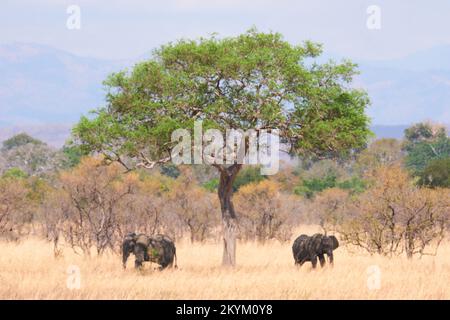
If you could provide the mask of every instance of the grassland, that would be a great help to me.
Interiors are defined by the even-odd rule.
[[[443,244],[436,256],[428,256],[410,261],[403,257],[388,258],[368,255],[361,252],[353,252],[342,246],[335,251],[335,266],[312,271],[310,263],[299,269],[294,266],[289,244],[271,243],[263,245],[252,243],[239,243],[237,255],[238,266],[233,269],[221,268],[221,243],[195,244],[180,241],[177,246],[179,268],[161,272],[154,270],[155,265],[147,264],[142,272],[134,270],[130,261],[127,270],[122,269],[120,256],[113,254],[88,258],[74,254],[69,248],[65,249],[61,257],[55,260],[51,245],[41,240],[30,239],[17,243],[0,242],[0,299],[450,299],[450,243]],[[80,270],[80,289],[68,289],[67,281],[73,278],[67,273],[72,265]]]

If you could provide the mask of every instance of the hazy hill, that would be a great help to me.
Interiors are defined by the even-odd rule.
[[[76,56],[69,53],[45,46],[30,44],[11,44],[0,46],[0,105],[0,126],[10,126],[28,124],[57,123],[72,123],[78,119],[80,114],[102,104],[104,94],[102,90],[102,82],[110,72],[122,69],[127,62],[123,61],[110,61]]]

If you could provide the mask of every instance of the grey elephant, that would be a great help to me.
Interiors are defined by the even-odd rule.
[[[168,267],[177,267],[176,260],[176,248],[173,241],[169,237],[159,234],[155,236],[148,236],[144,234],[128,233],[124,238],[122,245],[123,263],[123,267],[125,270],[127,259],[132,252],[135,256],[135,268],[140,268],[144,261],[150,261],[160,265],[160,271]]]
[[[312,263],[312,267],[316,269],[317,263],[318,259],[322,268],[325,264],[325,254],[327,255],[330,263],[332,266],[334,260],[333,251],[339,247],[339,242],[335,236],[328,236],[320,234],[315,234],[312,236],[302,234],[294,242],[292,248],[295,264],[299,266],[303,265],[305,262],[309,261]]]

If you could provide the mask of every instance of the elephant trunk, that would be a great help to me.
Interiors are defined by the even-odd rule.
[[[129,252],[125,252],[124,250],[123,255],[123,260],[122,258],[123,265],[123,269],[126,269],[126,263],[128,258],[130,254]]]
[[[122,248],[122,253],[123,257],[122,258],[123,268],[126,269],[126,263],[128,258],[133,251],[134,249],[134,243],[131,241],[124,241]]]
[[[136,233],[132,232],[133,233],[128,233],[125,237],[122,244],[122,253],[123,257],[122,258],[123,268],[126,269],[126,263],[129,256],[134,250],[135,245],[136,241]]]

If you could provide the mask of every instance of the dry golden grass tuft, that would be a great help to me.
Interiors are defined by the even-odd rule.
[[[143,271],[137,271],[132,268],[133,258],[129,262],[127,270],[122,270],[120,256],[110,254],[100,257],[86,258],[75,254],[69,249],[65,250],[60,258],[54,259],[51,245],[40,240],[30,239],[17,244],[0,242],[0,299],[450,299],[450,244],[446,243],[440,247],[437,257],[428,256],[410,261],[403,257],[387,258],[359,253],[352,253],[343,247],[336,249],[335,267],[312,270],[310,264],[305,265],[300,269],[295,267],[292,258],[290,244],[273,243],[262,245],[251,243],[239,243],[238,248],[238,266],[234,269],[224,269],[220,267],[221,257],[221,244],[196,244],[192,245],[188,242],[177,243],[178,263],[179,269],[160,272],[152,269],[152,265],[147,265]],[[81,288],[71,290],[67,287],[68,269],[72,264],[80,268]],[[381,273],[380,289],[370,290],[369,286],[376,276],[370,266],[378,266]]]

